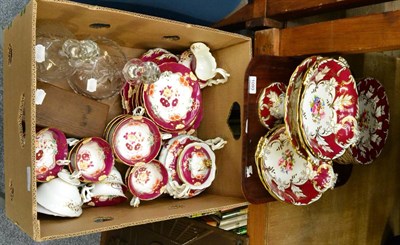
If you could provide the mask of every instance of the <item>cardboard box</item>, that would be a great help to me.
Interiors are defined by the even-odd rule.
[[[247,205],[241,189],[241,180],[242,142],[241,138],[235,139],[228,123],[232,106],[236,101],[243,109],[243,94],[244,74],[251,57],[251,39],[243,36],[198,26],[127,12],[57,0],[48,0],[38,1],[32,0],[4,32],[4,132],[6,215],[18,226],[36,241],[47,240],[87,234],[191,215]],[[138,55],[150,48],[161,47],[176,52],[181,52],[198,40],[210,46],[212,52],[216,58],[219,66],[229,71],[231,75],[228,83],[203,89],[204,109],[204,118],[198,131],[198,136],[203,139],[213,138],[219,136],[227,140],[228,144],[221,150],[216,152],[217,164],[217,176],[211,188],[197,197],[187,200],[175,200],[168,196],[142,203],[139,208],[131,208],[127,202],[118,206],[85,209],[81,217],[69,219],[51,217],[38,215],[36,211],[36,187],[34,171],[35,155],[35,148],[34,144],[36,121],[35,93],[37,84],[34,49],[36,24],[37,20],[53,20],[62,22],[79,37],[88,34],[105,36],[117,42],[129,53]],[[243,119],[244,115],[240,112],[241,134],[245,132]],[[114,115],[119,108],[110,107],[109,115]],[[92,28],[101,26],[106,28]]]

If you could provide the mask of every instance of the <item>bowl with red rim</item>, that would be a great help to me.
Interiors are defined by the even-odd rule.
[[[161,148],[162,138],[159,129],[155,123],[147,117],[126,115],[126,116],[111,127],[108,138],[113,150],[115,156],[117,160],[129,166],[132,166],[139,162],[149,162],[156,158]]]
[[[357,123],[358,111],[358,94],[355,81],[347,64],[341,60],[331,58],[317,60],[314,64],[306,73],[303,79],[302,90],[299,107],[299,127],[301,134],[301,138],[310,154],[320,159],[327,160],[332,160],[342,156],[347,149],[358,140],[358,128]]]
[[[384,147],[388,135],[390,120],[390,114],[388,98],[385,90],[382,84],[376,79],[369,76],[358,81],[357,86],[359,97],[359,109],[360,111],[358,120],[359,136],[358,142],[350,147],[347,151],[345,159],[339,159],[338,163],[371,164],[381,153]]]
[[[296,68],[292,74],[290,78],[289,83],[287,87],[285,101],[284,120],[286,127],[287,132],[291,142],[297,153],[304,157],[308,155],[300,139],[300,131],[298,127],[298,106],[301,92],[303,77],[307,70],[318,60],[323,58],[319,56],[311,56],[302,61]]]
[[[215,154],[207,144],[202,142],[194,142],[186,145],[183,149],[179,156],[176,167],[179,177],[189,188],[194,190],[207,188],[211,185],[215,178],[216,170],[215,158]]]
[[[92,137],[88,138],[85,138],[78,142],[71,150],[68,157],[70,161],[70,172],[77,171],[81,173],[81,180],[84,182],[96,182],[101,181],[107,178],[112,169],[114,165],[114,158],[113,153],[111,147],[108,142],[103,139],[99,137]]]
[[[164,131],[174,133],[186,130],[191,127],[200,113],[202,102],[200,87],[196,77],[190,69],[181,64],[171,62],[160,65],[161,74],[159,79],[155,83],[143,85],[143,104],[149,117]]]
[[[42,182],[49,181],[54,178],[57,177],[57,173],[61,171],[65,164],[61,163],[67,159],[68,153],[68,147],[66,138],[65,134],[61,131],[55,128],[46,128],[37,132],[35,140],[35,172],[37,181]]]
[[[127,184],[130,191],[133,195],[141,200],[152,200],[160,196],[164,193],[165,187],[168,181],[168,173],[165,167],[157,160],[152,160],[151,162],[145,163],[143,162],[135,164],[129,171],[127,179]]]
[[[258,96],[258,114],[259,120],[263,126],[268,129],[272,128],[278,124],[282,123],[284,115],[284,104],[286,92],[286,85],[280,82],[275,82],[262,89]]]

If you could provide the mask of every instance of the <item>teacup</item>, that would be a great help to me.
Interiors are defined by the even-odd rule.
[[[83,202],[90,206],[109,206],[118,204],[127,200],[125,193],[127,191],[127,187],[123,184],[102,182],[97,182],[97,183],[86,185],[83,189],[81,194],[82,196]]]
[[[68,147],[66,137],[63,132],[57,129],[53,128],[46,128],[41,130],[36,134],[35,143],[35,172],[37,181],[42,182],[50,181],[52,179],[56,177],[58,173],[63,169],[64,165],[68,165],[68,161],[66,161],[67,156],[68,152]]]
[[[118,120],[115,124],[111,125],[109,130],[107,133],[107,139],[110,143],[117,160],[129,166],[132,166],[139,162],[149,162],[157,156],[161,146],[162,137],[158,127],[152,120],[143,116],[139,115],[125,115],[122,119]]]
[[[96,182],[101,181],[107,178],[112,169],[114,165],[114,158],[113,153],[111,147],[108,142],[103,139],[99,137],[93,137],[87,138],[81,140],[73,147],[68,156],[69,160],[71,161],[69,165],[71,172],[76,171],[81,171],[81,180],[84,182]]]
[[[53,179],[48,182],[43,183],[38,186],[37,191],[37,202],[41,207],[38,208],[38,212],[40,212],[58,216],[67,217],[77,217],[81,215],[82,211],[82,207],[83,203],[78,187],[80,183],[78,179],[72,175],[70,175],[66,169],[58,173],[58,178]],[[42,207],[45,209],[40,209]]]
[[[215,155],[211,148],[206,143],[198,142],[194,142],[185,146],[179,156],[177,163],[177,171],[180,179],[191,189],[196,190],[203,189],[209,187],[215,178],[216,169],[215,160]]]
[[[92,196],[107,196],[105,195],[112,196],[125,196],[124,192],[128,189],[127,188],[124,184],[113,183],[99,182],[98,182],[91,185],[94,188],[91,188],[90,192]]]
[[[203,43],[199,42],[194,43],[190,46],[190,50],[193,55],[191,62],[191,68],[199,79],[203,81],[202,87],[225,83],[230,75],[228,72],[221,68],[217,68],[217,64],[215,59],[211,53],[209,47]],[[223,77],[219,79],[214,79],[218,74]],[[184,62],[187,63],[187,61]]]
[[[123,185],[124,183],[123,179],[121,174],[115,166],[114,166],[111,171],[110,174],[101,182],[108,183],[112,183],[119,184]]]
[[[127,182],[129,190],[133,194],[133,198],[131,201],[131,206],[138,207],[140,203],[140,200],[152,200],[158,197],[164,193],[168,180],[168,173],[165,167],[157,160],[152,161],[148,163],[141,162],[137,164],[131,168],[128,174]]]

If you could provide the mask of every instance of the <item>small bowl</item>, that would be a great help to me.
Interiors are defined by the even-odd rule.
[[[268,129],[270,129],[277,125],[282,123],[284,115],[284,105],[286,90],[286,85],[280,82],[275,82],[266,87],[262,89],[258,97],[258,113],[259,119],[262,125]]]
[[[117,160],[129,166],[132,166],[139,162],[150,162],[157,156],[161,148],[162,137],[158,127],[153,121],[148,118],[141,116],[135,116],[125,115],[124,117],[112,126],[108,134],[108,140],[111,144],[114,154]]]
[[[133,195],[141,200],[152,200],[158,197],[164,193],[165,187],[168,181],[168,174],[166,169],[158,160],[154,160],[148,163],[138,163],[130,169],[130,171],[128,174],[128,179],[127,184],[130,191]]]
[[[197,190],[206,188],[210,186],[215,178],[216,169],[215,160],[215,154],[206,143],[195,142],[189,144],[185,146],[179,156],[177,163],[177,171],[180,178],[191,189]]]
[[[44,182],[49,181],[57,176],[58,172],[62,170],[64,166],[64,161],[67,157],[68,153],[68,147],[66,137],[63,132],[57,129],[53,128],[46,128],[41,130],[36,134],[35,143],[35,168],[36,180],[39,182]]]
[[[358,125],[360,133],[359,138],[357,143],[353,145],[346,151],[345,155],[347,155],[349,160],[338,158],[338,163],[342,163],[363,164],[363,165],[370,164],[377,158],[378,158],[382,151],[386,142],[389,130],[390,118],[389,102],[383,85],[375,78],[367,77],[369,78],[364,78],[358,81],[357,88],[359,95],[359,108],[360,112],[358,120]]]
[[[77,171],[81,172],[81,180],[84,182],[96,182],[101,181],[107,178],[111,171],[114,165],[114,158],[113,153],[111,147],[108,142],[103,139],[99,137],[92,137],[83,139],[74,146],[70,152],[68,157],[71,161],[70,166],[70,172]]]

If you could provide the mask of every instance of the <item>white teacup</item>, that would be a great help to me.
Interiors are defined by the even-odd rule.
[[[59,178],[52,179],[51,181],[43,183],[38,187],[37,192],[37,203],[42,206],[38,208],[38,212],[40,212],[58,216],[67,217],[79,217],[82,212],[82,201],[78,186],[80,182],[69,174],[65,169],[57,174]],[[45,212],[47,210],[50,212]]]
[[[92,196],[117,196],[125,196],[124,192],[124,188],[123,185],[117,183],[113,183],[97,182],[92,185],[93,187],[94,188],[90,190],[90,192]]]
[[[105,183],[109,183],[124,184],[121,174],[115,166],[114,165],[109,175],[102,181],[100,182]]]
[[[227,82],[228,78],[230,75],[228,72],[221,68],[217,68],[217,64],[215,59],[211,53],[209,47],[203,43],[199,42],[194,43],[190,46],[190,50],[193,56],[191,63],[191,67],[194,72],[199,79],[206,82],[202,87],[209,86],[216,84],[221,84]],[[219,73],[223,77],[219,79],[214,79]]]

